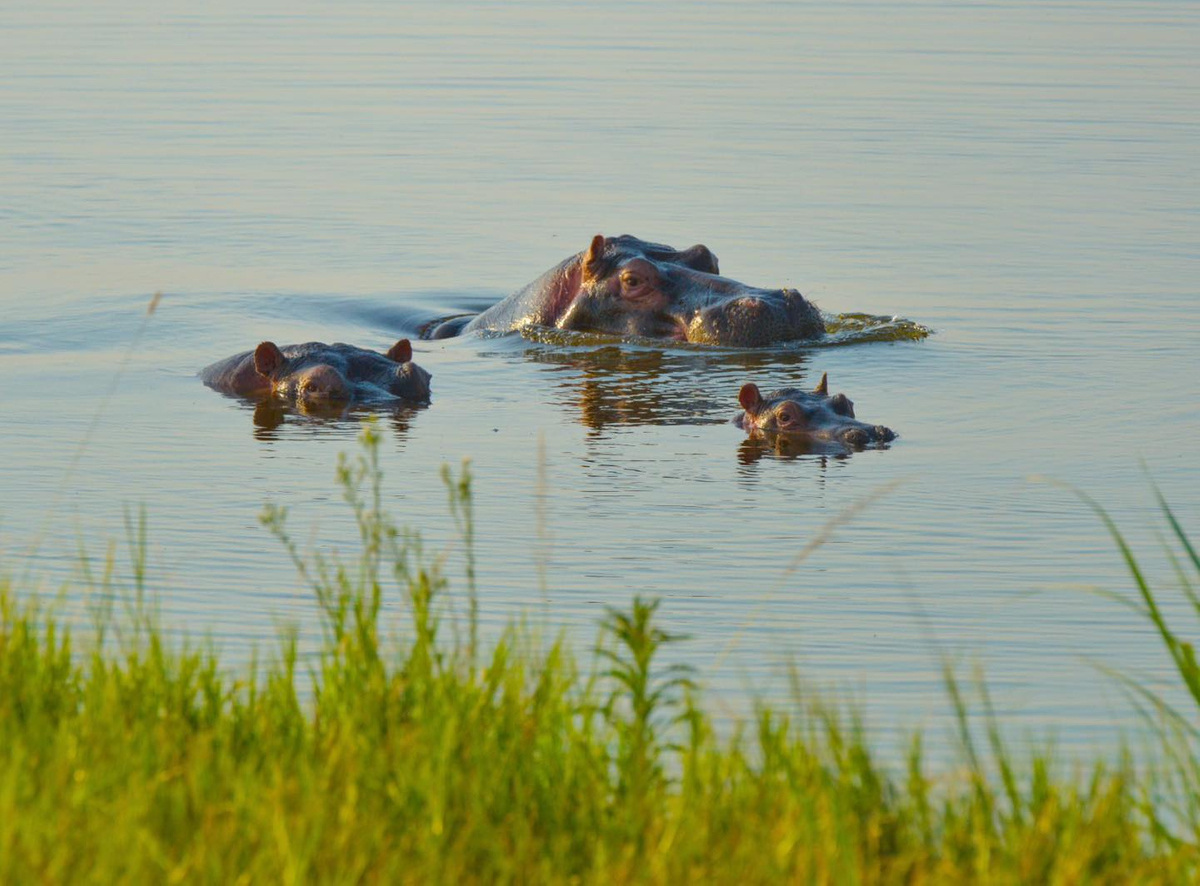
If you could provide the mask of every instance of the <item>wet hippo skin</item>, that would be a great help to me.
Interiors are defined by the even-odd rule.
[[[596,234],[587,249],[568,258],[519,291],[473,318],[459,317],[434,325],[427,333],[430,338],[445,338],[465,332],[507,333],[535,324],[573,330],[742,347],[751,347],[823,336],[824,324],[819,311],[796,290],[755,288],[720,275],[716,255],[700,244],[681,251],[626,235],[608,238]]]
[[[754,383],[746,383],[739,391],[739,402],[744,411],[734,418],[734,423],[753,436],[775,435],[794,441],[803,441],[832,452],[861,450],[868,447],[881,448],[896,438],[895,432],[881,425],[872,425],[856,420],[853,403],[843,394],[828,395],[828,375],[824,375],[813,392],[792,388],[782,388],[763,395]]]
[[[224,393],[249,398],[275,397],[293,401],[301,405],[339,405],[396,400],[429,402],[431,375],[412,361],[412,347],[408,339],[400,339],[385,354],[341,343],[329,344],[314,342],[280,347],[269,341],[262,342],[254,350],[238,354],[206,367],[199,375],[206,385]]]

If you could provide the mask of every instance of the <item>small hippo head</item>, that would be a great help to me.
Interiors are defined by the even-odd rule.
[[[784,341],[819,337],[825,330],[819,311],[794,289],[759,289],[719,275],[717,258],[706,246],[696,245],[682,251],[629,236],[609,237],[597,235],[562,280],[566,283],[559,297],[565,305],[555,324],[561,328],[741,347],[761,346]]]
[[[881,425],[869,425],[856,419],[853,404],[843,393],[829,396],[827,375],[823,375],[821,381],[811,393],[793,388],[779,389],[764,396],[753,382],[743,385],[739,393],[739,402],[745,412],[734,418],[734,423],[748,432],[782,435],[828,445],[831,449],[860,450],[869,446],[882,447],[897,437],[892,430]]]
[[[343,406],[352,403],[385,400],[396,398],[427,403],[430,393],[430,374],[412,362],[412,348],[408,339],[401,339],[384,354],[340,343],[331,345],[314,342],[282,349],[270,341],[260,343],[253,353],[253,369],[275,395],[294,400],[304,407]]]

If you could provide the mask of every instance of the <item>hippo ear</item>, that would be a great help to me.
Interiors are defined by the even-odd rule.
[[[594,278],[600,276],[601,265],[605,244],[605,239],[602,234],[597,234],[593,238],[584,256],[582,265],[585,278]]]
[[[683,260],[688,266],[700,271],[716,275],[720,273],[717,257],[704,244],[697,244],[682,252]]]
[[[831,398],[830,405],[834,412],[840,415],[851,418],[855,418],[853,402],[843,394],[838,394]]]
[[[822,395],[828,395],[828,382],[827,373],[823,373],[821,380],[814,389],[814,393]]]
[[[739,391],[739,403],[747,413],[753,415],[758,412],[762,404],[762,396],[757,386],[753,383],[745,383]]]
[[[254,353],[254,366],[257,373],[262,376],[269,377],[284,363],[285,359],[281,351],[275,343],[268,341],[264,341],[257,346]]]
[[[410,341],[406,338],[397,341],[386,353],[387,357],[397,363],[406,363],[411,361],[412,357],[412,349]]]

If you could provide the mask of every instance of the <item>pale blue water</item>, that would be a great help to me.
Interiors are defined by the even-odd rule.
[[[75,573],[80,539],[99,556],[132,507],[148,511],[152,581],[171,629],[212,637],[233,663],[270,644],[280,623],[298,620],[311,638],[315,609],[256,517],[266,500],[289,506],[299,539],[348,549],[352,532],[332,479],[338,453],[353,450],[360,423],[288,419],[274,430],[256,429],[249,410],[202,387],[195,371],[259,341],[341,340],[382,349],[432,316],[485,307],[585,245],[597,231],[713,248],[725,273],[755,285],[794,285],[828,311],[903,315],[937,330],[927,341],[734,354],[509,338],[418,343],[417,360],[434,374],[432,407],[382,422],[389,506],[437,551],[454,538],[437,469],[471,457],[476,484],[482,605],[489,633],[521,611],[587,649],[602,611],[638,593],[662,596],[665,624],[694,638],[675,653],[696,666],[719,706],[737,713],[751,692],[782,697],[790,660],[817,684],[849,687],[881,731],[924,723],[937,739],[949,727],[936,656],[926,635],[986,669],[998,709],[1017,734],[1054,735],[1068,748],[1108,748],[1137,721],[1093,659],[1166,681],[1165,660],[1144,624],[1079,587],[1129,588],[1114,546],[1076,498],[1031,474],[1076,484],[1109,506],[1165,586],[1172,576],[1158,550],[1152,476],[1195,537],[1200,528],[1200,7],[1184,3],[673,4],[457,3],[92,4],[69,2],[0,8],[0,546],[5,570],[53,590]],[[750,457],[731,424],[739,385],[813,384],[824,370],[864,417],[900,431],[893,448],[843,459]],[[832,517],[895,480],[902,481],[790,574],[787,564]],[[166,296],[137,338],[153,292]]]

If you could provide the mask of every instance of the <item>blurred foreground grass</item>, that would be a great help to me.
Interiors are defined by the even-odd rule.
[[[383,513],[376,437],[368,427],[362,456],[341,462],[338,479],[361,532],[361,549],[353,562],[307,555],[289,537],[283,510],[268,508],[263,521],[291,554],[322,615],[325,642],[307,680],[299,673],[296,637],[285,633],[273,658],[233,675],[205,648],[166,643],[145,599],[142,522],[131,527],[134,583],[125,592],[128,612],[114,616],[109,595],[96,595],[95,627],[81,643],[67,633],[53,612],[0,583],[0,882],[727,882],[936,883],[1195,882],[1200,831],[1199,671],[1192,647],[1169,625],[1116,526],[1108,524],[1132,571],[1138,594],[1125,602],[1155,626],[1196,707],[1179,711],[1131,680],[1124,684],[1159,728],[1161,759],[1099,762],[1062,773],[1046,753],[1016,759],[1006,748],[981,686],[982,723],[974,724],[954,673],[946,668],[947,693],[959,716],[962,767],[934,777],[915,738],[904,768],[882,767],[850,710],[797,697],[797,714],[763,708],[731,737],[718,737],[686,670],[660,666],[656,654],[675,638],[658,625],[657,603],[635,599],[629,609],[608,613],[602,646],[583,664],[560,644],[542,645],[517,626],[484,655],[476,640],[470,476],[447,477],[451,506],[467,550],[467,589],[456,601],[469,633],[448,630],[451,597],[437,563]],[[1172,542],[1168,552],[1196,613],[1200,559],[1164,501]],[[409,616],[408,634],[398,647],[381,640],[380,609],[384,594],[401,594]]]

